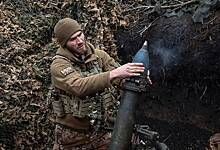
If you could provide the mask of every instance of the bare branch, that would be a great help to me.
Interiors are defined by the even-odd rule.
[[[185,3],[179,0],[174,0],[177,2],[181,4]]]
[[[160,18],[161,17],[158,17],[150,23],[149,24],[148,26],[144,26],[144,28],[139,31],[140,36],[142,36],[144,32],[150,28],[154,22]]]
[[[190,0],[190,1],[179,3],[181,4],[169,5],[162,6],[159,8],[163,9],[167,9],[171,8],[182,7],[189,4],[194,3],[199,1],[197,0]],[[134,10],[146,8],[144,9],[151,9],[157,6],[148,5],[150,6],[140,6],[133,8],[125,10],[124,12],[133,11]]]

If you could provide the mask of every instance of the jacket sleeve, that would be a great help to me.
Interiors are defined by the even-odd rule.
[[[116,68],[120,67],[120,64],[116,62],[113,58],[109,56],[109,54],[102,50],[96,50],[96,52],[99,57],[100,59],[101,57],[101,61],[103,66],[104,71],[110,71]],[[118,87],[119,88],[123,87],[122,86],[122,81],[124,80],[117,78],[113,80],[112,79],[111,84]]]
[[[111,85],[109,77],[109,71],[87,77],[81,77],[79,72],[72,66],[70,62],[66,61],[67,60],[55,59],[51,65],[51,76],[52,82],[54,85],[56,87],[69,92],[79,97],[83,97],[88,95],[93,94],[107,87],[110,87]]]

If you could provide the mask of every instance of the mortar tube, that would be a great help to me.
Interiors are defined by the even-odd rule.
[[[140,98],[139,96],[144,90],[145,89],[140,89],[139,81],[144,80],[144,78],[142,74],[141,76],[137,77],[132,77],[124,83],[125,89],[124,93],[122,96],[120,107],[118,113],[114,127],[113,133],[110,145],[109,150],[129,150],[131,147],[131,142],[135,121],[135,111],[136,113],[137,104]],[[145,42],[141,49],[138,51],[134,58],[132,62],[139,63],[143,63],[145,67],[145,71],[149,69],[149,55],[147,49],[147,42]]]

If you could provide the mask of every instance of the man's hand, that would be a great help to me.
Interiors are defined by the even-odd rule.
[[[141,63],[128,63],[111,71],[110,72],[110,80],[117,78],[123,78],[135,76],[139,76],[143,71],[144,73],[144,69],[145,69],[143,64]]]

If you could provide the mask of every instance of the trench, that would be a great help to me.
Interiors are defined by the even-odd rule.
[[[220,82],[219,78],[220,72],[220,51],[219,53],[220,45],[220,21],[219,12],[216,13],[217,18],[212,25],[208,25],[194,24],[191,19],[191,15],[187,14],[181,17],[161,18],[147,31],[141,36],[137,33],[143,26],[130,28],[127,31],[119,29],[116,35],[119,49],[118,53],[121,63],[131,62],[132,58],[146,39],[149,44],[148,48],[150,56],[150,62],[151,78],[153,82],[148,91],[144,95],[142,100],[140,101],[137,113],[137,124],[148,124],[152,129],[159,132],[161,136],[161,140],[165,140],[171,150],[202,150],[207,148],[210,136],[220,130],[220,105],[219,98]],[[205,29],[208,35],[203,34]]]

